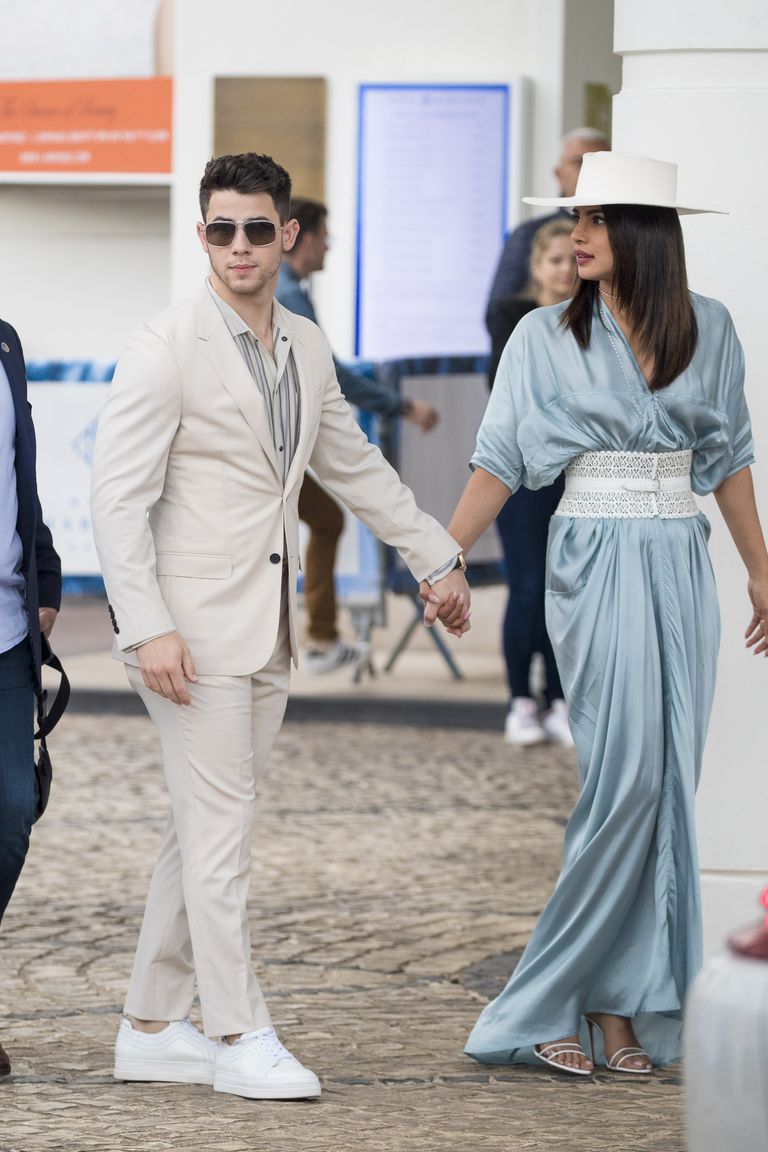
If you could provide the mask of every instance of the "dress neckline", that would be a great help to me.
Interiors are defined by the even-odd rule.
[[[639,377],[645,390],[650,394],[652,393],[649,382],[642,370],[635,354],[632,349],[622,328],[609,308],[605,308],[599,300],[597,306],[618,361],[628,387],[630,386],[625,369],[614,340],[611,335],[610,330],[604,319],[606,313],[615,332],[619,337],[635,371]]]

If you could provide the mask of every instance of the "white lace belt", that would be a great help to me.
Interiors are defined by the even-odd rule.
[[[565,470],[565,492],[555,512],[556,516],[579,517],[643,517],[679,518],[695,516],[699,512],[690,485],[692,451],[686,450],[666,453],[636,452],[588,452],[575,457]]]

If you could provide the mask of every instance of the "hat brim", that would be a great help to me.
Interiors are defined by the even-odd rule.
[[[674,203],[647,202],[625,199],[620,200],[610,199],[605,200],[587,199],[583,197],[574,196],[554,198],[523,197],[523,202],[530,205],[545,207],[559,207],[563,208],[613,204],[627,204],[663,208],[672,208],[680,214],[699,214],[704,213],[729,214],[728,210],[712,208],[685,206]]]

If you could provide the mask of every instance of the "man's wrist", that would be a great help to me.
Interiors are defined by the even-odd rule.
[[[406,398],[402,398],[401,405],[400,415],[407,417],[413,413],[414,407],[414,401],[410,398],[404,397]]]
[[[456,556],[425,577],[427,583],[431,586],[448,575],[458,567],[464,572],[466,572],[467,566],[463,551],[460,551]]]

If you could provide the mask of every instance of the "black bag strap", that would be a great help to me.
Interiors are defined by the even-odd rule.
[[[59,659],[52,651],[43,663],[60,673],[61,678],[58,690],[50,710],[46,712],[47,690],[41,690],[37,698],[37,716],[38,728],[33,738],[42,740],[44,744],[46,738],[57,724],[69,703],[71,692],[69,680]]]

